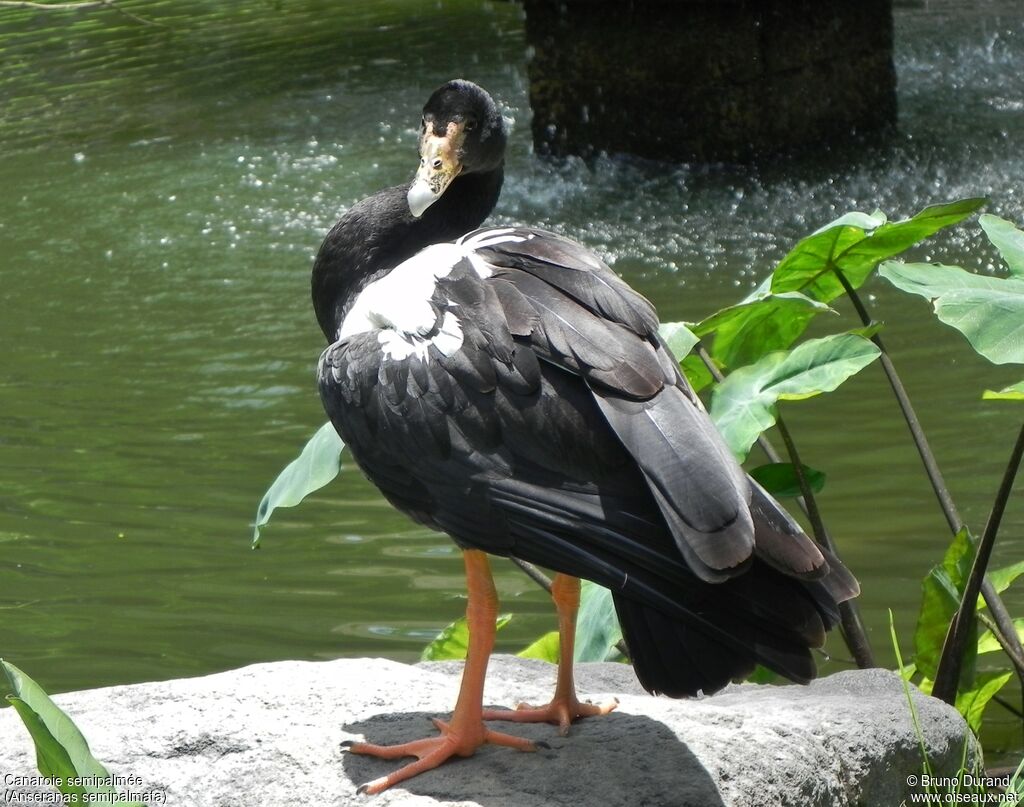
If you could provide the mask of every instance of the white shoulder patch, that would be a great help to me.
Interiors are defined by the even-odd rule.
[[[444,355],[451,355],[462,346],[463,330],[456,315],[449,311],[432,337],[427,337],[437,327],[436,314],[431,302],[438,280],[448,276],[462,260],[468,260],[479,277],[486,278],[492,274],[492,268],[467,245],[460,243],[443,243],[429,246],[398,266],[382,278],[369,285],[361,292],[339,328],[338,339],[373,330],[380,330],[378,339],[386,356],[391,359],[402,360],[414,355],[422,359],[426,357],[429,346],[434,345]]]

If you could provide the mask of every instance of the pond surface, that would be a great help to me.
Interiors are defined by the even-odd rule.
[[[546,226],[591,244],[659,306],[663,319],[698,319],[745,294],[800,237],[851,208],[906,217],[930,203],[988,194],[989,211],[1024,222],[1024,12],[1013,3],[897,12],[900,130],[882,144],[838,149],[755,168],[671,166],[623,161],[541,163],[531,155],[522,18],[515,3],[415,0],[221,4],[196,0],[125,3],[161,26],[143,25],[109,10],[61,14],[0,10],[0,650],[52,691],[198,674],[274,659],[377,655],[412,661],[429,638],[463,611],[461,562],[448,539],[410,525],[352,468],[301,508],[276,513],[260,552],[248,551],[253,510],[267,485],[324,420],[313,379],[321,342],[308,299],[308,270],[324,232],[353,201],[412,174],[419,107],[435,85],[460,74],[489,87],[515,122],[506,189],[493,220]],[[871,368],[834,395],[785,407],[806,462],[829,474],[820,505],[845,557],[863,583],[862,607],[880,660],[892,664],[887,611],[892,608],[907,653],[919,600],[919,581],[948,543],[947,531],[879,369]],[[1020,407],[980,402],[981,390],[1019,381],[1020,370],[990,367],[958,335],[933,321],[925,302],[902,298],[878,279],[866,290],[964,516],[980,531],[1021,416]],[[517,616],[500,636],[499,650],[515,651],[555,624],[546,596],[508,563],[495,564],[504,607]],[[973,221],[919,249],[915,256],[991,271],[995,261]],[[986,733],[991,762],[1020,756],[1020,726],[995,707]],[[1007,511],[996,565],[1018,559],[1024,549],[1024,494]],[[848,664],[841,644],[832,641],[827,671]],[[1024,615],[1024,594],[1010,594],[1011,611]]]

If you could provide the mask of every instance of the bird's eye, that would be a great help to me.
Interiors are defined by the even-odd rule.
[[[469,132],[475,130],[477,127],[477,121],[474,119],[468,119],[465,123],[464,127],[465,131]]]
[[[421,124],[420,126],[421,130],[425,130],[427,125],[426,117],[422,117],[421,120]]]

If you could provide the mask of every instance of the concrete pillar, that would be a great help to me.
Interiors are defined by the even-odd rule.
[[[529,70],[534,142],[540,153],[590,155],[600,151],[625,152],[656,159],[687,161],[743,160],[878,129],[896,121],[896,103],[891,0],[525,0],[527,41],[532,50]]]

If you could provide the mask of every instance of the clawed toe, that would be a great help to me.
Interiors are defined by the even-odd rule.
[[[351,753],[373,756],[383,759],[395,759],[411,756],[417,759],[388,775],[360,785],[356,793],[373,795],[418,774],[437,767],[453,756],[471,756],[483,743],[503,746],[526,752],[534,752],[539,745],[530,740],[490,730],[481,722],[478,726],[472,725],[459,731],[452,728],[452,724],[437,718],[432,718],[433,723],[441,733],[439,737],[426,738],[394,745],[384,745],[348,740],[342,742],[341,747]]]
[[[570,725],[577,720],[587,717],[606,715],[615,709],[619,703],[617,699],[601,704],[581,702],[574,696],[557,697],[545,706],[538,707],[521,702],[515,710],[484,710],[483,720],[500,720],[514,722],[546,722],[559,726],[559,735],[564,736],[568,733]]]

